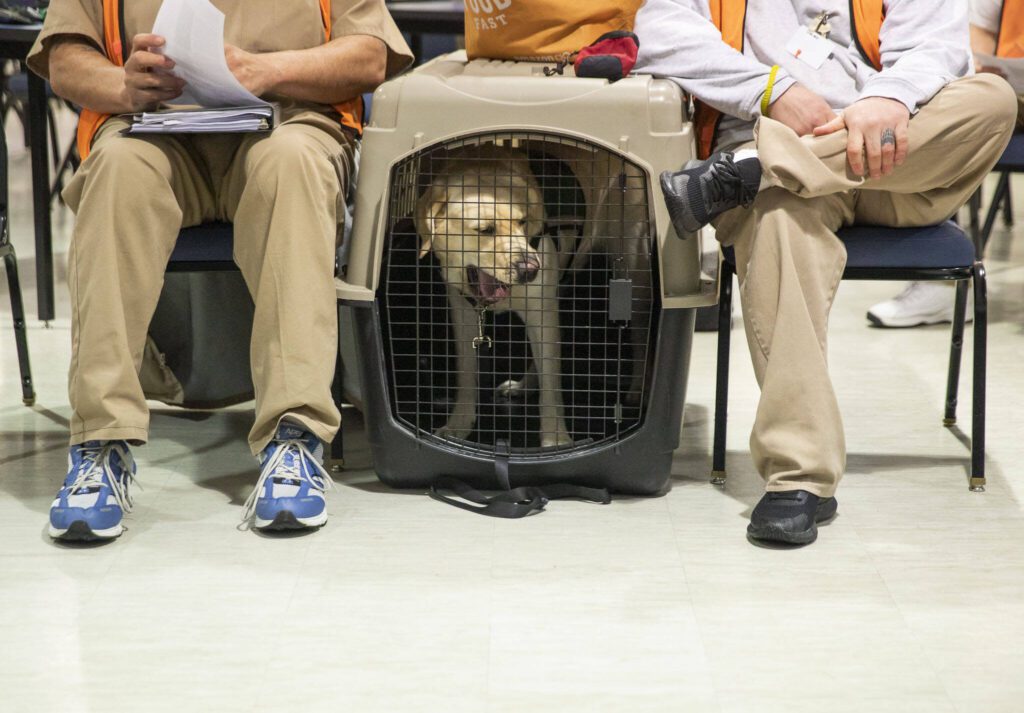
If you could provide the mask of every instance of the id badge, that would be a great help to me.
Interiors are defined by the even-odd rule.
[[[819,69],[832,54],[831,44],[825,38],[802,25],[794,32],[786,46],[786,51],[815,69]]]

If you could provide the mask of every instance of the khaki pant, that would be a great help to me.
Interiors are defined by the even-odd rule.
[[[846,131],[822,137],[799,137],[782,123],[762,118],[755,133],[756,145],[765,175],[774,187],[761,190],[750,209],[737,208],[715,221],[720,241],[735,248],[745,327],[755,372],[762,392],[750,441],[752,457],[770,492],[803,489],[820,496],[832,496],[845,468],[845,441],[839,408],[828,373],[826,338],[829,311],[845,266],[846,252],[834,231],[855,223],[891,226],[932,225],[950,218],[975,190],[1008,144],[1017,112],[1017,99],[1006,82],[990,74],[954,81],[939,93],[909,121],[909,158],[889,176],[866,180],[849,172],[846,160]]]
[[[312,112],[303,112],[268,134],[190,136],[141,138],[121,136],[125,120],[110,119],[96,139],[91,153],[65,191],[64,197],[77,216],[68,262],[72,310],[72,357],[69,379],[72,444],[93,440],[123,439],[142,443],[148,439],[149,414],[139,379],[147,330],[161,291],[165,269],[180,228],[221,219],[234,223],[234,256],[256,305],[250,353],[255,392],[255,421],[248,440],[254,454],[268,443],[282,418],[302,424],[324,441],[332,440],[341,419],[330,392],[337,350],[336,300],[333,281],[336,243],[354,142],[334,120]]]

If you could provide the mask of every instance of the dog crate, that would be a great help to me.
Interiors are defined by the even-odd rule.
[[[338,283],[338,297],[353,319],[359,355],[361,388],[376,471],[383,482],[396,487],[424,487],[440,475],[455,476],[479,487],[496,487],[496,468],[506,472],[514,486],[562,482],[639,494],[660,493],[666,486],[681,424],[695,308],[716,302],[718,258],[704,255],[700,234],[675,237],[656,180],[662,170],[679,168],[692,157],[693,138],[682,93],[672,82],[634,76],[615,83],[546,73],[542,63],[471,61],[460,51],[438,59],[376,90],[372,121],[365,131],[348,268]]]

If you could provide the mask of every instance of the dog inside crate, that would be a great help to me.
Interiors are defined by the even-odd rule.
[[[387,228],[389,232],[378,297],[382,321],[392,409],[397,419],[421,435],[439,438],[459,447],[489,451],[501,445],[521,455],[545,454],[620,438],[641,425],[658,307],[646,176],[640,168],[616,152],[582,140],[550,134],[505,132],[472,136],[426,149],[405,159],[392,170]]]

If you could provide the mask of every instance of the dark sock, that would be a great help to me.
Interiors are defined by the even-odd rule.
[[[751,190],[755,192],[759,190],[762,178],[762,168],[759,159],[755,157],[741,160],[735,163],[743,184]]]

